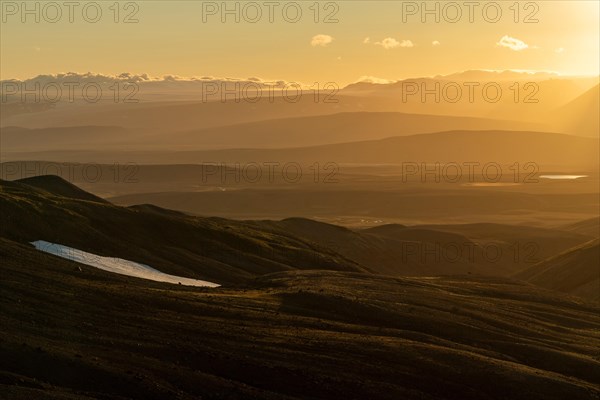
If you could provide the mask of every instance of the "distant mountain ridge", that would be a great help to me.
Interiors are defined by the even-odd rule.
[[[563,131],[583,136],[600,137],[600,85],[596,85],[585,93],[558,109],[553,113],[552,117]]]

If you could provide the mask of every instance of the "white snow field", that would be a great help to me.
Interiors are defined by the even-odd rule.
[[[31,243],[39,250],[73,261],[101,269],[109,272],[156,281],[189,286],[206,287],[219,287],[220,285],[211,282],[182,277],[166,274],[146,265],[118,258],[100,256],[77,249],[61,245],[39,240]]]

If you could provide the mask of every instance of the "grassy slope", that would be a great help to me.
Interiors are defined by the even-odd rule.
[[[600,237],[600,216],[592,218],[562,226],[561,229],[568,231],[574,232],[591,236],[596,238]]]
[[[215,218],[199,218],[150,206],[124,208],[105,202],[88,201],[58,196],[19,182],[0,181],[0,236],[21,242],[41,240],[62,244],[96,254],[127,259],[147,264],[164,272],[224,284],[242,282],[261,274],[296,269],[327,269],[353,271],[366,271],[366,269],[330,250],[285,232],[266,229],[250,224]],[[62,187],[55,191],[59,193],[64,191]],[[51,178],[56,188],[56,178]]]
[[[22,242],[41,240],[63,244],[97,254],[123,258],[148,264],[165,272],[225,284],[243,282],[261,274],[296,269],[318,269],[371,272],[393,275],[427,276],[443,274],[471,273],[498,276],[508,276],[529,267],[534,263],[589,240],[591,237],[574,232],[537,228],[492,224],[452,225],[427,226],[412,228],[396,225],[358,231],[301,218],[294,218],[281,221],[235,221],[217,218],[199,218],[149,205],[118,207],[86,193],[57,177],[47,176],[11,182],[1,181],[0,204],[5,212],[0,217],[0,234]],[[490,242],[494,246],[491,251],[485,248]]]
[[[0,238],[1,274],[0,313],[0,390],[7,399],[54,398],[128,398],[151,399],[176,398],[367,399],[597,399],[600,367],[596,351],[600,345],[598,308],[524,284],[493,278],[396,278],[352,273],[319,271],[287,272],[264,276],[242,288],[213,290],[181,287],[120,276],[83,266],[80,272],[73,263],[35,251],[30,247]]]
[[[515,278],[523,280],[545,288],[560,291],[598,302],[600,298],[600,247],[599,240],[595,239],[587,243],[577,246],[539,263],[515,275]]]
[[[24,184],[57,196],[65,197],[70,199],[83,200],[102,203],[108,203],[107,201],[101,198],[83,190],[58,176],[54,175],[46,175],[42,176],[36,176],[18,180],[20,184]]]
[[[463,274],[472,273],[497,276],[507,276],[517,271],[523,270],[544,259],[577,245],[587,242],[592,237],[574,232],[567,232],[555,229],[500,224],[428,225],[410,227],[394,224],[359,230],[354,230],[301,218],[291,218],[269,223],[286,231],[322,244],[372,270],[389,275],[427,276],[445,274]],[[268,224],[262,220],[260,224]]]

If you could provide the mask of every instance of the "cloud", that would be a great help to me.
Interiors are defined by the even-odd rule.
[[[364,44],[369,44],[370,42],[370,37],[366,37],[362,42]]]
[[[380,78],[372,76],[362,76],[354,83],[362,83],[383,84],[388,84],[393,83],[398,81],[396,81],[390,80],[382,78]]]
[[[558,48],[554,50],[555,53],[560,54],[564,52],[565,50],[565,49],[561,47],[562,48]]]
[[[311,46],[315,47],[318,46],[325,47],[331,43],[334,39],[332,36],[323,34],[314,35],[311,41]]]
[[[382,46],[385,50],[390,49],[398,47],[402,47],[407,48],[414,47],[414,44],[409,40],[403,40],[400,42],[393,38],[389,37],[384,39],[380,42],[376,42],[375,45],[377,45]]]
[[[52,83],[62,84],[67,83],[75,83],[82,85],[89,83],[109,86],[115,83],[135,83],[142,87],[159,87],[165,85],[170,87],[191,88],[201,87],[205,83],[214,83],[218,85],[231,83],[248,84],[257,84],[261,87],[281,86],[294,83],[281,80],[269,80],[258,77],[243,78],[231,77],[196,76],[188,77],[184,77],[176,75],[163,75],[162,77],[152,76],[146,73],[140,74],[134,74],[126,72],[113,75],[88,72],[86,73],[68,72],[55,74],[39,75],[35,77],[23,80],[15,79],[1,80],[0,83],[5,82],[21,82],[31,85],[38,83],[42,86]]]
[[[526,43],[521,40],[506,35],[501,38],[499,42],[496,43],[497,46],[508,48],[511,50],[516,51],[521,51],[529,48],[530,47]]]
[[[441,44],[439,41],[435,40],[432,42],[432,46],[440,46]]]

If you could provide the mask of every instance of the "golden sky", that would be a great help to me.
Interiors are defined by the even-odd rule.
[[[423,14],[423,2],[384,1],[290,2],[240,2],[227,2],[231,14],[223,14],[222,2],[182,1],[153,1],[121,2],[115,9],[113,1],[99,1],[101,16],[97,16],[96,6],[84,1],[72,10],[61,5],[60,15],[48,2],[28,2],[25,11],[21,3],[2,0],[0,79],[27,78],[42,74],[69,72],[115,74],[126,72],[156,76],[170,75],[278,79],[303,82],[336,82],[341,86],[367,76],[390,80],[450,73],[472,69],[509,69],[553,71],[575,75],[599,75],[599,1],[522,1],[472,2],[474,8],[464,7],[465,1],[426,2],[431,14]],[[137,22],[123,23],[126,19]]]

